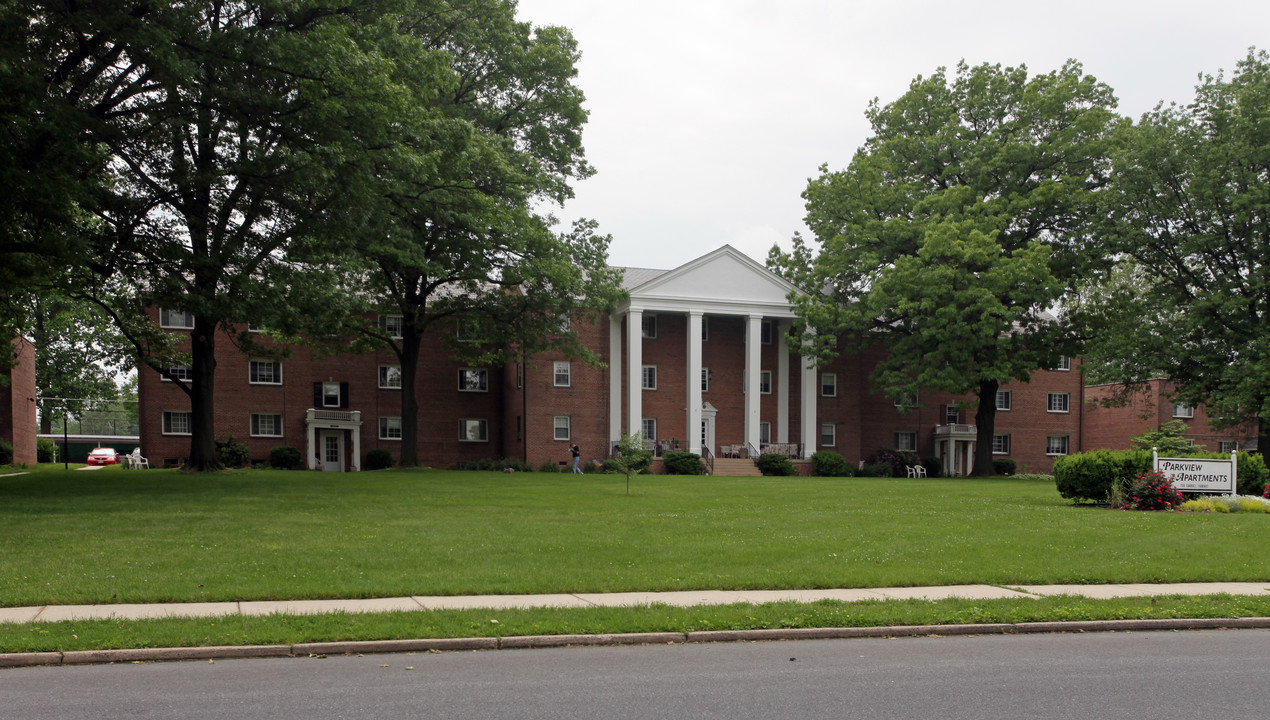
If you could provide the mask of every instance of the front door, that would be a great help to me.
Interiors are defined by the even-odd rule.
[[[327,471],[342,472],[344,468],[344,432],[340,430],[324,430],[319,432],[319,443],[322,470]]]

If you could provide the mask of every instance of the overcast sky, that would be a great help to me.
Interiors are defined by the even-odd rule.
[[[805,234],[801,193],[822,163],[840,170],[870,133],[864,113],[871,98],[887,103],[901,96],[913,78],[960,62],[1027,66],[1032,74],[1050,72],[1071,57],[1116,91],[1122,113],[1136,118],[1160,101],[1190,102],[1199,72],[1230,71],[1251,45],[1270,50],[1270,3],[1265,0],[1073,0],[1040,4],[1023,0],[975,2],[784,0],[519,0],[519,17],[536,25],[559,25],[572,29],[582,53],[578,77],[590,115],[582,140],[597,175],[576,185],[576,197],[555,214],[563,220],[591,217],[613,238],[609,256],[614,265],[670,269],[728,243],[761,262],[774,242],[787,248],[795,231]]]

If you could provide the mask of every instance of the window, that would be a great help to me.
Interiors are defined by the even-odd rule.
[[[643,366],[642,371],[642,389],[649,390],[655,390],[657,387],[657,370],[656,366]]]
[[[398,416],[381,416],[379,419],[379,439],[386,440],[398,440],[402,439],[402,431],[401,418]]]
[[[821,396],[826,397],[836,397],[836,390],[837,386],[835,373],[823,373],[821,377]]]
[[[458,370],[458,389],[463,392],[488,392],[488,370],[484,369],[475,369],[466,368]]]
[[[994,434],[992,441],[992,454],[1010,454],[1010,435],[1006,434]]]
[[[249,382],[252,384],[271,384],[278,385],[282,384],[281,362],[260,360],[251,360],[249,363]]]
[[[773,344],[773,322],[765,320],[760,323],[760,334],[761,344]]]
[[[895,407],[907,408],[916,407],[918,404],[918,395],[914,392],[902,391],[894,403]]]
[[[262,333],[266,332],[266,328],[262,325],[253,323],[248,323],[248,331],[251,333]]]
[[[488,432],[487,421],[483,419],[460,419],[458,422],[459,432],[459,441],[464,442],[484,442],[488,441]]]
[[[896,432],[894,435],[895,449],[902,451],[916,451],[916,432]]]
[[[959,408],[954,405],[945,405],[945,424],[958,424],[960,420],[960,415]]]
[[[320,384],[321,400],[322,407],[343,407],[342,399],[341,383],[335,382],[324,382]]]
[[[185,329],[192,329],[194,326],[194,315],[185,311],[165,309],[160,309],[160,326],[164,328]]]
[[[565,415],[563,416],[554,416],[554,430],[553,439],[559,441],[568,441],[571,437],[571,420],[570,416]]]
[[[1068,356],[1061,356],[1057,365],[1052,369],[1056,371],[1070,371],[1071,367],[1071,358]]]
[[[459,342],[465,342],[474,343],[480,341],[480,328],[479,324],[475,319],[469,318],[460,318],[457,323],[456,328],[456,337]]]
[[[571,384],[571,365],[569,361],[554,361],[554,385],[557,387],[569,387]]]
[[[164,411],[162,414],[162,434],[167,435],[191,435],[191,412],[187,411]]]
[[[641,423],[641,431],[642,435],[645,440],[654,441],[657,439],[657,422],[655,418],[642,418]]]
[[[761,421],[759,424],[759,439],[760,445],[767,444],[771,442],[770,422]]]
[[[831,423],[823,423],[820,429],[820,445],[824,447],[836,446],[836,426]]]
[[[260,437],[280,437],[283,435],[282,426],[282,414],[275,414],[253,413],[250,416],[250,435]]]
[[[701,337],[702,341],[709,341],[709,326],[708,317],[703,316],[701,320]]]
[[[1048,412],[1055,413],[1064,413],[1069,412],[1069,393],[1048,393]]]
[[[1011,410],[1012,398],[1011,391],[1007,390],[998,390],[996,394],[996,409],[1006,411]]]
[[[522,363],[515,363],[516,383],[516,389],[522,389],[523,385],[523,369],[524,367]]]
[[[760,371],[760,376],[759,389],[761,394],[770,394],[772,391],[772,371]]]
[[[645,314],[641,316],[642,320],[642,338],[654,339],[657,338],[657,316],[652,314]]]
[[[702,368],[701,373],[701,390],[703,393],[709,391],[709,382],[711,374],[708,368]]]
[[[557,320],[557,330],[559,334],[568,334],[571,330],[571,316],[566,314],[558,317]]]
[[[1175,403],[1173,407],[1173,412],[1172,416],[1175,418],[1194,418],[1194,408],[1190,407],[1185,404]]]
[[[402,372],[400,366],[392,365],[380,365],[378,371],[378,387],[382,389],[400,389],[402,386]]]
[[[1046,455],[1068,455],[1068,436],[1047,436],[1046,451]]]
[[[1235,441],[1219,441],[1218,446],[1218,452],[1225,453],[1237,452],[1239,443]]]
[[[192,368],[188,364],[166,368],[169,372],[179,380],[184,381],[192,381]],[[173,381],[167,376],[162,376],[161,380],[165,382]]]
[[[381,330],[391,338],[396,339],[401,339],[403,332],[403,316],[399,315],[384,315],[379,317],[379,323]]]

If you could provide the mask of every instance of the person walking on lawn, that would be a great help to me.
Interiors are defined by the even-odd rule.
[[[575,443],[571,445],[570,450],[572,457],[572,472],[576,474],[583,473],[579,466],[580,458],[580,447]]]

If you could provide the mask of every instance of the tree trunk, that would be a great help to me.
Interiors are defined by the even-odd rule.
[[[194,327],[191,333],[191,441],[189,457],[184,467],[185,472],[202,472],[223,470],[215,445],[214,397],[215,337],[216,323],[200,315],[195,317]]]
[[[401,446],[398,467],[417,467],[419,463],[418,455],[419,413],[416,391],[417,373],[423,332],[411,322],[407,316],[403,321],[402,337],[398,357],[401,364]]]
[[[996,380],[980,380],[978,389],[979,401],[976,413],[976,430],[977,434],[974,464],[972,476],[987,476],[994,475],[992,445],[995,427],[996,397],[1000,382]]]

